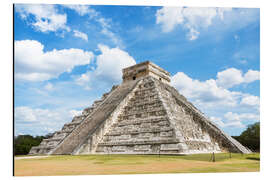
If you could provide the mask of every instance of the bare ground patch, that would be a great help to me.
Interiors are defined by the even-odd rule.
[[[209,172],[250,172],[259,171],[260,167],[260,162],[257,160],[242,158],[236,158],[228,159],[216,162],[211,162],[204,160],[197,160],[188,159],[184,159],[184,157],[164,156],[160,157],[156,156],[106,156],[56,156],[44,158],[24,159],[15,160],[15,176],[40,176],[63,175],[76,175],[121,174],[134,174],[157,173],[186,173]]]

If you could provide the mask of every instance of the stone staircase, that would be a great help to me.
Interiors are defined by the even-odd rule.
[[[107,153],[111,154],[116,153],[141,154],[148,153],[146,154],[169,153],[179,151],[178,145],[179,141],[175,137],[174,129],[169,122],[168,117],[161,101],[154,82],[152,77],[148,77],[150,78],[145,78],[134,93],[134,96],[130,99],[128,103],[124,108],[122,113],[118,116],[117,121],[104,136],[103,140],[99,143],[95,153]]]
[[[138,81],[133,81],[131,82],[119,85],[118,87],[114,87],[111,93],[107,94],[107,98],[106,98],[102,101],[98,101],[99,104],[96,109],[94,109],[92,113],[85,118],[70,134],[70,135],[65,138],[51,153],[54,154],[76,154],[77,152],[91,134],[96,131],[100,128],[103,130],[102,124],[109,118],[112,113],[118,106],[132,89],[134,88]]]
[[[43,140],[39,146],[36,146],[32,147],[29,153],[30,154],[49,154],[67,137],[71,134],[73,130],[81,124],[85,119],[85,118],[98,108],[98,107],[109,95],[117,86],[113,86],[113,87],[110,91],[110,92],[103,94],[102,98],[99,100],[94,101],[94,103],[89,107],[84,109],[81,115],[75,116],[70,123],[66,123],[61,130],[54,132],[53,136],[52,137],[47,139],[43,139]]]

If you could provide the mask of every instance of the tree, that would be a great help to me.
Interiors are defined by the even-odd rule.
[[[36,146],[39,145],[44,138],[44,136],[38,136],[34,137],[30,135],[20,135],[16,137],[15,136],[14,143],[14,154],[17,155],[24,155],[28,154],[32,146]]]
[[[253,151],[260,151],[260,124],[261,123],[257,122],[256,123],[249,125],[247,129],[246,130],[242,132],[240,136],[235,136],[234,138],[240,142],[243,145],[247,147]]]

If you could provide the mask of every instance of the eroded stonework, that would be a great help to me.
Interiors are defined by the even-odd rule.
[[[40,145],[32,148],[29,154],[124,154],[181,154],[204,153],[221,152],[225,151],[245,153],[250,153],[250,151],[228,135],[226,134],[210,121],[197,109],[181,95],[179,94],[177,90],[169,85],[170,80],[168,72],[150,62],[144,62],[123,70],[123,83],[118,86],[114,86],[110,92],[104,94],[100,100],[95,101],[91,107],[85,108],[81,116],[75,116],[71,122],[64,125],[61,131],[56,131],[51,139],[44,139]]]

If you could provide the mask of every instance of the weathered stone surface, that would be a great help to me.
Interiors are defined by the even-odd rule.
[[[169,85],[170,79],[170,74],[153,63],[147,62],[123,69],[123,83],[118,86],[114,86],[110,92],[104,94],[101,99],[94,102],[92,106],[84,109],[82,115],[74,117],[72,122],[65,124],[61,131],[56,131],[51,139],[44,139],[40,145],[31,149],[30,154],[92,154],[96,153],[111,154],[182,154],[203,153],[220,152],[227,151],[234,152],[249,153],[250,151],[228,135],[226,134],[210,121],[184,97],[178,93],[178,91]]]

